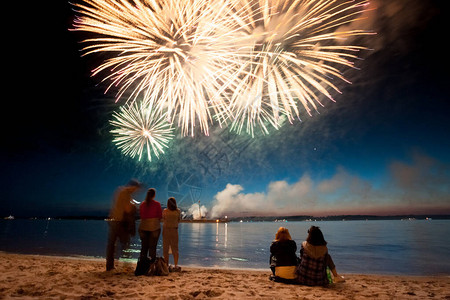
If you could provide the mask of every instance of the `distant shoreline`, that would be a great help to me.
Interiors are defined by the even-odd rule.
[[[199,220],[187,219],[182,220],[183,223],[216,223],[239,222],[282,222],[303,221],[307,222],[322,221],[353,221],[386,220],[407,220],[411,221],[416,220],[450,220],[450,215],[445,214],[443,215],[388,215],[384,216],[372,215],[341,215],[320,217],[308,216],[253,216],[237,217],[210,219],[203,219]],[[24,220],[24,219],[33,220],[104,220],[108,218],[107,215],[98,215],[94,216],[90,215],[77,215],[73,216],[36,217],[22,216],[12,218],[8,218],[11,216],[2,216],[0,219],[9,220],[19,219]]]

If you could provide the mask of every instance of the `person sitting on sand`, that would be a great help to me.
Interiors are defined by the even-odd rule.
[[[284,227],[280,227],[275,235],[275,239],[272,243],[270,247],[270,267],[272,271],[275,278],[279,278],[291,280],[296,278],[295,272],[297,264],[297,258],[296,254],[297,246],[295,242],[291,237],[288,229]]]
[[[161,233],[160,222],[162,218],[162,211],[161,204],[154,199],[156,194],[156,189],[150,188],[147,192],[146,198],[141,204],[139,208],[140,216],[141,220],[139,228],[139,233],[141,240],[141,249],[140,256],[143,258],[149,255],[152,260],[156,259],[156,250],[160,234]]]
[[[169,247],[172,251],[174,262],[174,268],[170,268],[171,271],[180,271],[180,268],[178,266],[179,253],[178,248],[178,225],[181,220],[181,211],[177,208],[177,204],[175,198],[169,197],[167,204],[167,208],[163,210],[162,214],[163,220],[163,255],[165,260],[168,265],[169,263]]]
[[[300,253],[300,263],[297,268],[296,272],[298,276],[297,279],[298,283],[311,286],[327,286],[329,282],[327,275],[327,267],[329,267],[334,277],[334,281],[337,282],[344,281],[343,277],[339,276],[336,270],[336,268],[331,257],[328,253],[327,244],[319,227],[315,226],[312,226],[308,231],[308,236],[306,241],[302,242]]]

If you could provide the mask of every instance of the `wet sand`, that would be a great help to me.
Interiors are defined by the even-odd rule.
[[[327,288],[321,287],[311,287],[278,283],[269,280],[270,270],[244,270],[182,267],[182,271],[171,273],[167,276],[134,276],[135,263],[117,262],[115,271],[105,272],[105,260],[80,258],[11,254],[0,252],[0,299],[97,299],[101,298],[118,299],[203,299],[211,298],[222,299],[371,299],[450,299],[450,276],[404,276],[343,274],[347,282],[335,284]]]

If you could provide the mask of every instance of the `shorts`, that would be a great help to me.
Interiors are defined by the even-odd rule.
[[[169,253],[169,247],[171,248],[172,252],[172,254],[178,254],[178,228],[165,228],[164,226],[163,231],[163,255],[167,256]]]

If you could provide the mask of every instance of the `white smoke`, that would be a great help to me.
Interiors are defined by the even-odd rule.
[[[222,191],[216,194],[214,205],[211,210],[211,218],[217,218],[225,215],[232,217],[250,215],[282,215],[289,214],[294,211],[301,211],[305,209],[305,205],[313,206],[315,201],[313,192],[313,183],[311,179],[308,175],[304,175],[298,182],[291,184],[285,181],[278,181],[269,183],[267,192],[243,193],[244,188],[240,185],[227,184],[226,188]]]
[[[437,160],[422,154],[414,153],[411,162],[392,161],[388,168],[387,182],[374,184],[368,180],[353,174],[342,168],[338,168],[334,175],[329,178],[314,180],[307,174],[303,175],[297,182],[289,183],[285,180],[270,182],[265,192],[245,193],[244,188],[240,185],[227,184],[226,188],[215,195],[211,214],[212,218],[222,217],[226,215],[230,217],[255,216],[265,216],[310,215],[317,216],[351,214],[411,214],[444,213],[450,212],[450,205],[448,201],[450,193],[448,182],[450,182],[450,166]]]
[[[191,217],[191,215],[193,219],[196,220],[207,217],[208,212],[207,208],[203,205],[199,206],[199,204],[195,203],[188,209],[188,210],[186,214],[187,217]]]

